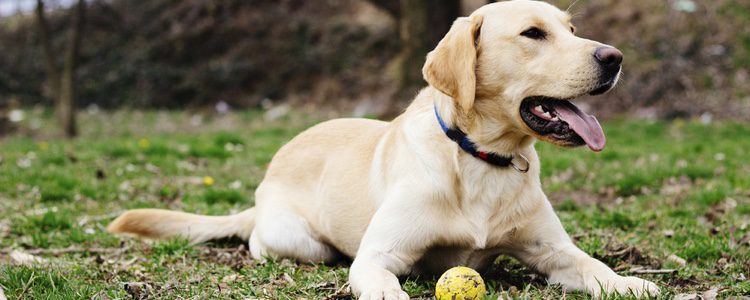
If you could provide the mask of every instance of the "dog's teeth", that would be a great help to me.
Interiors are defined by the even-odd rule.
[[[544,117],[548,119],[551,119],[552,118],[549,112],[545,112],[541,115]]]
[[[545,113],[544,110],[541,105],[539,105],[534,108],[535,110],[536,111],[540,113]]]
[[[552,118],[551,121],[556,122],[560,121],[558,120],[560,119],[556,116],[557,117]]]

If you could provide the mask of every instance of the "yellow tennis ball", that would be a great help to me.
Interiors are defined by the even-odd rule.
[[[486,292],[485,283],[479,274],[473,269],[466,267],[455,267],[448,270],[441,276],[436,285],[435,295],[437,300],[459,300],[480,299],[484,299]]]

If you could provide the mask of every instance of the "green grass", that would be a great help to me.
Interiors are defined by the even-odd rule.
[[[183,113],[121,111],[81,116],[82,137],[68,142],[49,134],[55,127],[50,116],[41,111],[31,111],[19,134],[0,140],[0,285],[11,299],[70,299],[143,297],[171,299],[184,298],[265,298],[280,299],[349,297],[345,286],[348,270],[345,264],[333,266],[296,264],[287,260],[251,260],[243,243],[231,240],[193,246],[179,239],[154,243],[112,237],[103,230],[114,216],[129,208],[155,207],[218,215],[237,212],[253,205],[253,194],[274,152],[298,132],[322,119],[297,112],[277,121],[265,121],[259,112],[244,112],[199,118]],[[701,292],[718,286],[721,297],[750,294],[750,253],[750,159],[750,124],[723,122],[707,125],[690,121],[656,122],[617,120],[604,124],[609,142],[604,152],[595,153],[582,149],[562,149],[541,143],[537,145],[541,157],[543,184],[566,229],[582,249],[628,276],[634,267],[677,268],[676,274],[641,275],[664,286],[664,300],[680,293]],[[513,259],[502,256],[484,276],[492,300],[499,297],[556,299],[564,296],[561,288],[545,286],[544,280]],[[404,289],[415,298],[430,298],[435,278],[411,277],[404,279]],[[49,261],[48,265],[22,266],[11,264],[8,254],[12,249],[35,253]],[[672,253],[688,261],[685,267],[667,260]],[[565,298],[588,299],[582,293],[568,293]]]

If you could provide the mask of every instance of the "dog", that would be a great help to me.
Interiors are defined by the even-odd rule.
[[[518,0],[487,4],[466,17],[458,18],[436,48],[428,54],[422,73],[429,86],[421,90],[409,107],[391,122],[363,119],[337,119],[321,123],[299,134],[276,153],[256,194],[256,206],[232,216],[205,216],[155,209],[139,209],[126,212],[108,226],[110,232],[156,239],[179,236],[196,243],[231,236],[247,239],[253,258],[273,257],[294,259],[301,262],[334,262],[344,258],[352,258],[349,280],[353,293],[361,299],[410,299],[402,289],[397,276],[419,273],[439,274],[451,267],[460,265],[482,270],[502,254],[512,256],[566,289],[584,291],[595,296],[613,293],[641,296],[659,294],[656,284],[636,277],[624,277],[580,250],[566,233],[542,189],[539,176],[540,164],[533,145],[537,139],[565,147],[586,146],[595,152],[604,149],[606,139],[596,118],[578,109],[570,100],[581,96],[604,94],[616,85],[621,71],[622,53],[611,46],[575,36],[570,15],[551,5],[540,1]]]

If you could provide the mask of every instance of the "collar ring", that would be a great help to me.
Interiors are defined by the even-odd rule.
[[[523,155],[519,153],[519,154],[516,155],[521,158],[524,162],[525,160],[525,167],[523,168],[518,167],[512,160],[510,164],[512,167],[512,168],[521,173],[526,173],[529,171],[530,167],[530,163],[528,159]]]

